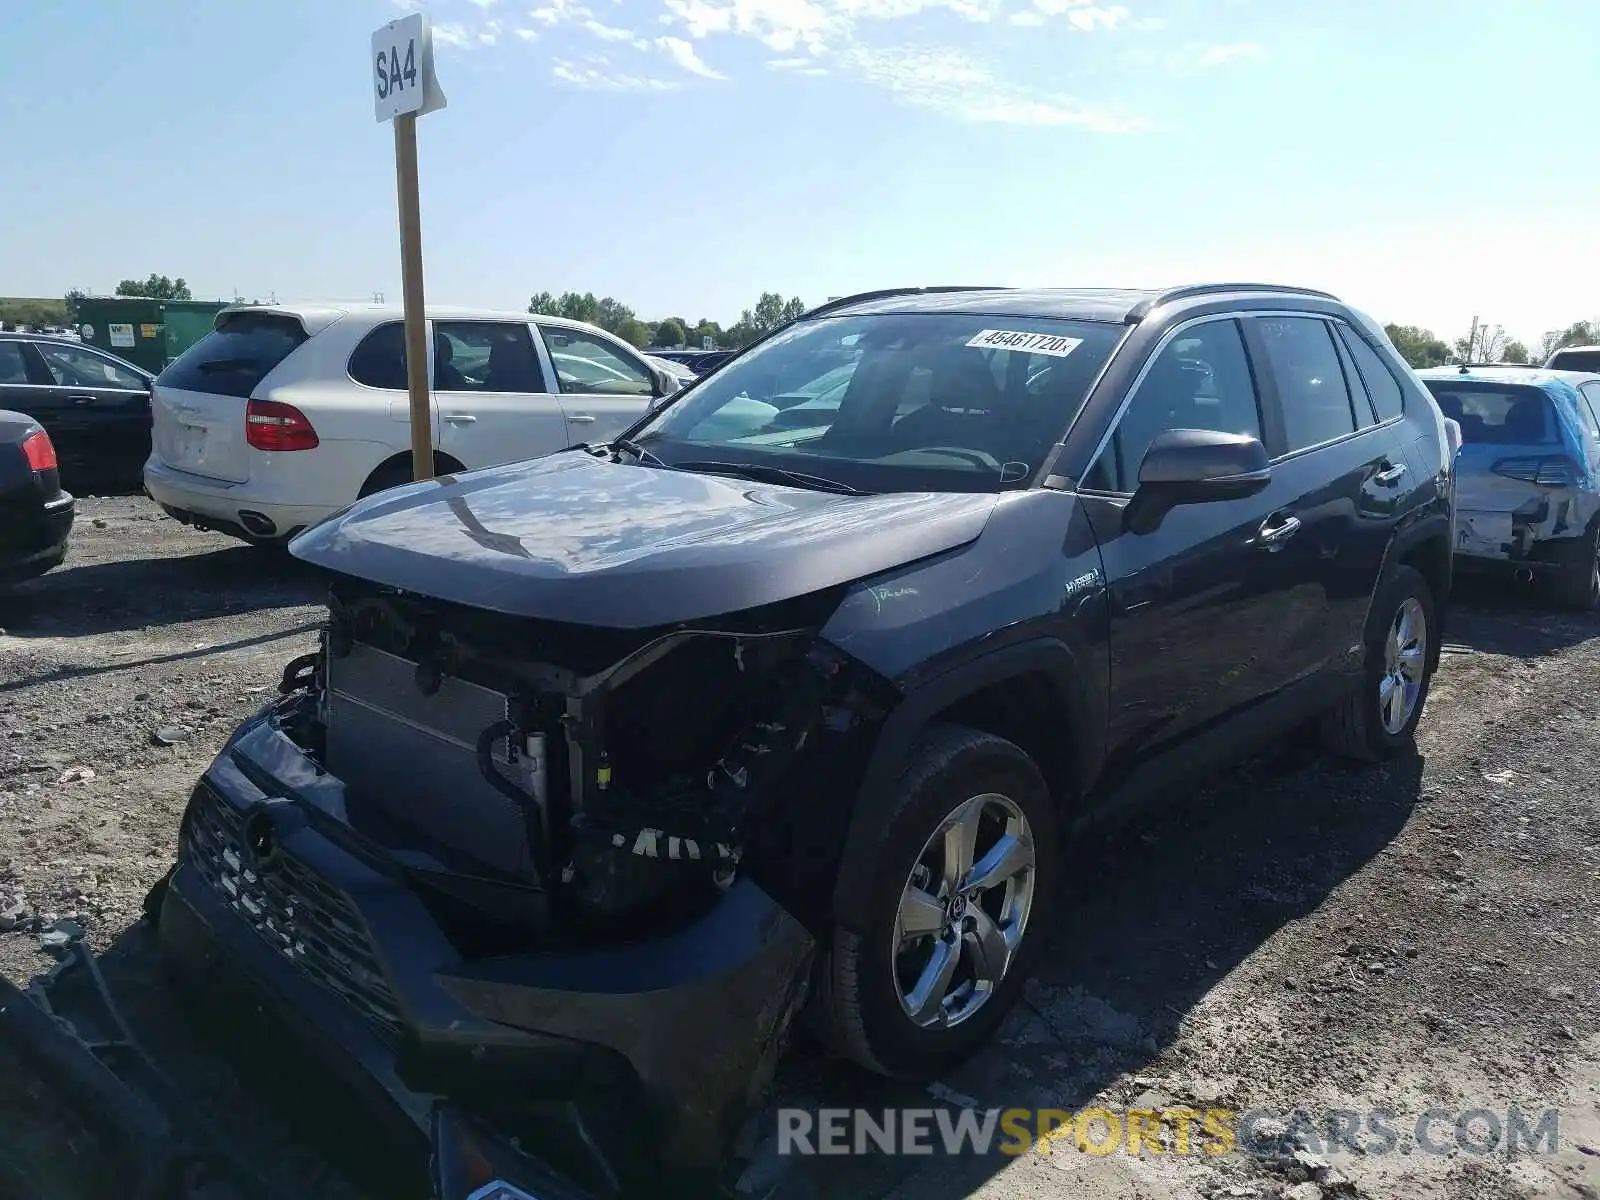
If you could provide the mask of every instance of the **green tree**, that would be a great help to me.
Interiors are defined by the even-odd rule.
[[[1501,360],[1506,363],[1521,364],[1529,364],[1529,353],[1527,347],[1519,341],[1513,340],[1506,343],[1501,354]]]
[[[557,303],[558,307],[557,314],[565,318],[592,324],[599,324],[600,302],[592,292],[580,294],[570,291],[562,294]]]
[[[530,314],[545,315],[560,315],[560,302],[551,292],[544,291],[533,295],[530,299],[527,310]]]
[[[754,327],[760,334],[764,334],[780,326],[784,321],[784,300],[780,293],[767,292],[762,294],[753,310],[746,310],[742,318],[743,322]]]
[[[1483,323],[1474,326],[1467,337],[1457,339],[1453,344],[1452,350],[1456,360],[1465,363],[1492,363],[1499,362],[1508,338],[1502,326]]]
[[[1563,330],[1546,332],[1541,340],[1539,361],[1542,365],[1555,350],[1568,346],[1581,345],[1590,345],[1600,342],[1600,320],[1594,321],[1579,321]]]
[[[1389,324],[1384,326],[1385,332],[1402,356],[1414,368],[1419,369],[1446,364],[1451,356],[1450,347],[1430,331],[1418,327]]]
[[[796,320],[805,314],[808,307],[798,296],[794,296],[783,307],[783,317],[785,322]]]
[[[146,280],[125,279],[118,283],[115,289],[115,295],[125,297],[145,297],[168,300],[188,300],[193,298],[186,281],[181,277],[174,280],[162,275],[151,274]]]
[[[714,346],[726,346],[725,334],[718,322],[706,318],[702,318],[691,327],[687,328],[688,340],[690,344],[697,346],[701,345],[704,338],[711,337]]]
[[[661,321],[656,327],[650,344],[657,347],[673,347],[685,344],[687,334],[679,319],[670,317]]]
[[[609,332],[618,333],[624,323],[637,318],[634,310],[614,298],[607,296],[600,300],[597,309],[597,318],[596,323]]]
[[[650,343],[650,329],[636,317],[630,315],[621,321],[612,332],[636,348],[643,349]]]
[[[750,321],[741,319],[735,322],[722,331],[722,336],[717,339],[717,349],[722,350],[741,350],[761,336],[761,332]],[[749,310],[745,309],[745,315],[749,317]]]

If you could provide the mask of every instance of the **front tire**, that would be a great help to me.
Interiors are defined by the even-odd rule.
[[[1058,878],[1061,850],[1055,805],[1035,764],[1020,748],[994,735],[954,725],[934,725],[924,731],[897,786],[897,804],[881,833],[868,844],[846,846],[846,857],[869,855],[875,881],[864,911],[837,925],[820,965],[813,1024],[833,1048],[871,1071],[896,1078],[930,1079],[972,1052],[992,1034],[1015,1001],[1042,947]]]
[[[1438,655],[1436,640],[1438,627],[1432,592],[1425,578],[1415,569],[1402,565],[1391,569],[1374,597],[1367,635],[1366,660],[1361,687],[1324,718],[1323,739],[1332,751],[1359,761],[1380,762],[1396,756],[1410,747],[1426,701]]]

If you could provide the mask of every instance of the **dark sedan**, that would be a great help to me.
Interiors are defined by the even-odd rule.
[[[14,583],[42,574],[63,562],[74,517],[74,498],[61,488],[56,451],[50,437],[37,421],[22,413],[0,410],[0,584]]]
[[[74,488],[138,486],[150,449],[150,389],[153,376],[131,363],[79,343],[37,334],[0,333],[0,408],[25,413],[44,427],[54,443],[66,481]]]

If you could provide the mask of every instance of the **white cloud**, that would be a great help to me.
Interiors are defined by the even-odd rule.
[[[1011,14],[1008,20],[1011,25],[1023,27],[1034,27],[1043,26],[1046,22],[1044,15],[1036,11],[1028,10],[1023,10]]]
[[[661,37],[656,39],[656,43],[679,67],[691,73],[708,79],[721,80],[727,77],[708,66],[698,55],[693,45],[688,41],[674,37]]]
[[[442,22],[431,26],[432,37],[437,43],[458,48],[469,49],[475,45],[475,39],[467,26],[459,22]]]
[[[1122,5],[1101,6],[1089,0],[1034,0],[1035,9],[1047,15],[1064,15],[1072,28],[1085,32],[1093,32],[1097,30],[1115,31],[1130,21],[1132,13]]]
[[[1203,68],[1209,68],[1240,60],[1257,61],[1265,58],[1266,52],[1264,47],[1256,43],[1241,42],[1236,43],[1213,45],[1206,48],[1198,57],[1198,65]]]
[[[498,0],[471,0],[469,1],[481,9],[488,9],[498,2]]]
[[[929,109],[970,121],[1049,126],[1073,126],[1106,133],[1139,133],[1148,127],[1145,121],[1059,95],[1037,93],[998,79],[990,67],[953,51],[904,48],[873,50],[858,46],[848,54],[850,63],[864,79],[886,90],[908,105]]]
[[[830,34],[841,30],[844,24],[835,13],[815,0],[731,0],[724,4],[703,0],[666,0],[666,10],[684,24],[691,38],[702,38],[714,33],[731,33],[753,37],[772,50],[785,54],[800,46],[814,48],[823,45]]]
[[[592,11],[585,5],[568,0],[549,0],[546,4],[531,10],[528,15],[534,20],[547,25],[555,25],[592,17]]]
[[[539,36],[538,31],[528,28],[518,28],[513,31],[516,37],[525,42],[532,42],[538,40]]]
[[[602,40],[613,41],[633,41],[636,37],[633,31],[628,29],[607,25],[595,19],[591,18],[583,21],[581,27],[588,32]]]
[[[816,59],[808,57],[793,57],[770,60],[766,63],[767,69],[807,76],[823,76],[829,73],[828,68],[818,65]]]
[[[580,61],[557,59],[552,66],[552,74],[557,80],[582,89],[629,92],[657,92],[673,90],[679,86],[676,82],[614,70],[606,59],[599,56]]]

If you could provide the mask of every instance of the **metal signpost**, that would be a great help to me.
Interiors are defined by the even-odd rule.
[[[372,35],[371,52],[376,120],[392,122],[394,132],[402,267],[405,345],[412,439],[413,479],[433,478],[432,426],[419,207],[416,129],[417,117],[444,107],[447,102],[434,73],[429,17],[419,11],[388,23]]]

